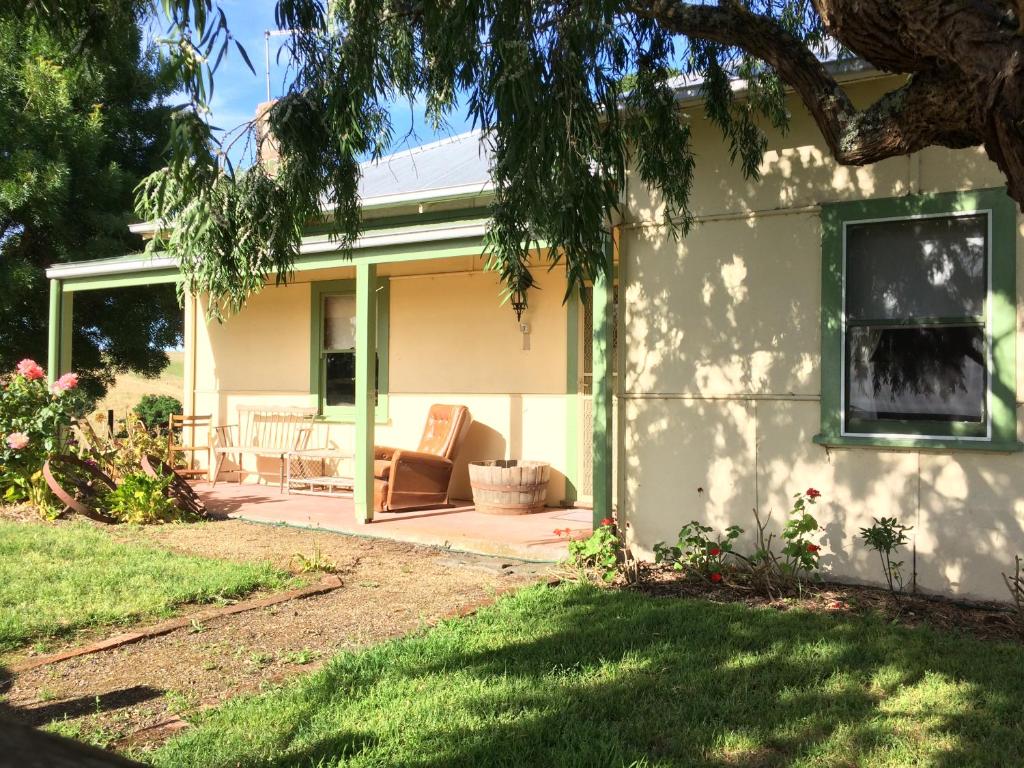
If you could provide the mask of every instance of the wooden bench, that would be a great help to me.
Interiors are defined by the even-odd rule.
[[[291,451],[308,449],[317,415],[316,408],[247,406],[238,406],[238,423],[214,427],[214,453],[216,461],[210,482],[215,485],[221,472],[236,472],[239,484],[245,471],[242,459],[246,456],[275,459],[280,463],[279,486],[284,490],[285,454]],[[223,465],[228,456],[234,459],[237,467],[225,469]]]

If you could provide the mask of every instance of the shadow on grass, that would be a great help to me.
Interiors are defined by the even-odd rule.
[[[143,768],[141,764],[128,759],[58,735],[41,731],[17,720],[17,713],[0,699],[0,765],[22,768],[61,768],[65,766],[79,768]],[[8,689],[11,676],[9,671],[0,664],[0,695]]]
[[[528,589],[471,620],[451,622],[423,635],[337,658],[323,672],[267,696],[234,702],[168,746],[156,759],[162,765],[273,765],[398,764],[410,766],[649,765],[765,766],[784,765],[1024,765],[1024,734],[1019,713],[1024,694],[1024,648],[889,626],[879,622],[689,601],[586,588]]]
[[[106,692],[101,695],[92,695],[38,705],[20,710],[17,718],[33,726],[41,726],[54,721],[79,717],[84,715],[117,710],[163,697],[166,691],[148,686],[137,685]]]

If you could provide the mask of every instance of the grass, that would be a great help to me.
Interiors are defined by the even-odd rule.
[[[165,616],[182,604],[236,597],[261,587],[280,587],[288,578],[267,563],[244,564],[179,554],[140,544],[122,542],[86,523],[58,526],[0,521],[0,651],[12,649],[38,639],[71,634],[80,629],[102,625],[123,624],[146,618]]]
[[[556,589],[532,588],[507,598],[473,618],[447,622],[424,634],[337,656],[320,671],[263,695],[237,699],[201,717],[198,724],[146,758],[160,766],[509,766],[987,766],[1024,764],[1024,648],[862,619],[655,597],[572,585]]]

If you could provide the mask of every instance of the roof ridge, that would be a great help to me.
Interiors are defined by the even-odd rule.
[[[480,137],[483,133],[481,129],[475,129],[458,134],[445,137],[436,140],[429,143],[403,149],[383,156],[375,160],[367,160],[361,165],[370,166],[377,165],[402,157],[410,157],[438,147],[456,143],[464,140],[475,135]]]

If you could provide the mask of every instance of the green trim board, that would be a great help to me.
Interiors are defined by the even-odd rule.
[[[48,381],[52,384],[59,376],[58,370],[61,362],[60,345],[63,327],[61,316],[63,305],[61,280],[50,279],[48,330],[47,372]]]
[[[73,293],[63,293],[61,280],[51,279],[50,284],[47,360],[46,370],[48,382],[52,384],[63,374],[71,370],[71,363],[73,320]]]
[[[322,419],[329,422],[352,423],[357,420],[357,406],[328,406],[323,403],[324,387],[323,344],[323,310],[325,297],[331,295],[351,295],[357,297],[357,339],[361,320],[358,315],[358,278],[354,280],[317,281],[310,283],[310,314],[311,322],[310,345],[310,396]],[[375,279],[375,294],[376,352],[379,359],[379,372],[376,384],[378,391],[374,417],[377,422],[385,423],[389,416],[388,386],[389,382],[389,340],[390,284],[386,277]],[[359,351],[357,346],[357,360]]]
[[[473,224],[486,224],[488,220],[486,216],[487,208],[472,207],[437,211],[428,210],[421,213],[409,213],[364,219],[361,236],[373,236],[388,233],[399,233],[414,227],[418,229],[442,229],[453,226]],[[328,220],[306,224],[303,234],[303,241],[318,239],[328,240],[333,226]]]
[[[613,414],[612,391],[612,365],[614,289],[613,242],[610,237],[605,244],[605,268],[602,274],[596,275],[593,286],[592,394],[593,420],[593,522],[595,528],[599,526],[601,520],[612,516],[613,508],[612,447],[612,422]]]
[[[568,506],[572,504],[578,499],[580,437],[579,432],[579,416],[580,400],[578,392],[579,382],[579,356],[580,348],[579,319],[580,299],[578,291],[574,291],[566,301],[566,412],[565,435],[565,485],[564,500]]]
[[[1016,393],[1016,241],[1017,207],[1002,188],[825,204],[822,208],[821,395],[821,431],[813,441],[826,446],[873,446],[890,448],[1013,451],[1024,448],[1017,438]],[[844,411],[845,319],[845,247],[847,226],[853,223],[918,218],[975,212],[987,214],[989,226],[989,281],[984,314],[989,354],[986,424],[888,420],[847,424]],[[951,323],[952,318],[922,318],[921,323],[939,326]]]
[[[61,312],[60,327],[59,366],[57,370],[58,376],[71,371],[72,363],[73,308],[74,304],[74,293],[61,293]]]
[[[888,437],[883,439],[873,436],[827,436],[818,434],[813,439],[814,443],[832,448],[883,447],[887,449],[925,451],[963,451],[997,453],[1015,453],[1021,451],[1023,446],[1017,439],[1009,442],[987,441],[976,441],[968,443],[956,438],[923,439],[910,437]]]
[[[151,285],[177,283],[182,281],[183,277],[177,268],[167,268],[135,272],[105,275],[72,277],[62,279],[63,291],[69,293],[91,290],[99,290]]]
[[[429,242],[413,242],[390,245],[361,248],[348,256],[338,251],[326,251],[322,253],[301,255],[296,261],[294,268],[295,272],[350,266],[360,263],[382,264],[387,263],[404,263],[454,257],[483,255],[486,249],[482,237],[467,237]]]
[[[376,265],[362,263],[357,266],[356,289],[356,350],[355,415],[356,433],[353,490],[355,514],[357,520],[365,523],[372,521],[374,514],[374,473],[375,439],[374,393],[376,389],[377,307],[378,296],[376,272]]]

